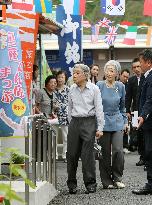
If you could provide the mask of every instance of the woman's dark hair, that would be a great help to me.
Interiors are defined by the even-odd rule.
[[[56,81],[56,76],[50,75],[46,77],[48,78],[45,79],[45,87],[46,87],[48,83],[49,83],[51,79],[55,79]]]
[[[95,66],[97,66],[99,69],[99,65],[97,64],[93,64],[90,66],[90,70]]]
[[[66,71],[61,70],[57,72],[56,77],[57,79],[58,75],[64,74],[65,76],[65,82],[67,82],[68,78]]]
[[[93,64],[90,66],[90,72],[91,71],[91,69],[95,66],[97,66],[99,69],[99,65],[97,64]],[[94,80],[95,84],[99,81],[97,79],[94,75]],[[93,76],[92,76],[91,72],[90,73],[91,75],[90,77],[91,83],[93,79]]]
[[[38,66],[34,64],[33,67],[32,79],[35,80],[36,80],[35,73],[38,69]]]

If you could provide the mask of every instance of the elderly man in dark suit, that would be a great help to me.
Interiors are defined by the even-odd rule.
[[[152,194],[152,51],[147,49],[148,50],[145,50],[141,53],[139,55],[140,62],[141,64],[141,68],[144,74],[145,78],[144,82],[143,82],[140,96],[139,103],[139,116],[138,129],[142,127],[143,131],[144,138],[145,142],[145,158],[147,169],[147,181],[148,181],[143,188],[131,191],[135,194],[139,195],[143,195]]]

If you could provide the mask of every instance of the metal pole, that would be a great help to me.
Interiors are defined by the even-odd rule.
[[[29,120],[26,124],[26,128],[24,129],[26,129],[25,140],[25,154],[29,156]],[[25,201],[27,205],[29,205],[29,184],[28,186],[25,182]],[[27,175],[27,178],[29,178],[29,158],[25,158],[25,171]]]
[[[52,183],[52,131],[50,127],[49,126],[48,135],[48,179],[49,183]]]
[[[83,62],[83,22],[82,24],[83,20],[83,16],[82,14],[81,21],[81,62]]]
[[[42,41],[41,34],[39,34],[39,41],[40,55],[40,59],[39,63],[40,71],[40,88],[42,88]]]
[[[47,178],[47,125],[45,122],[43,125],[43,180],[45,180],[46,182]]]
[[[32,125],[32,180],[35,185],[36,185],[36,122],[33,118]]]
[[[38,165],[37,166],[37,176],[38,180],[41,180],[41,123],[42,125],[40,118],[38,121],[38,133],[37,148],[37,161]]]
[[[56,188],[57,188],[57,184],[56,169],[56,133],[53,129],[52,133],[53,131],[53,184],[55,187]]]

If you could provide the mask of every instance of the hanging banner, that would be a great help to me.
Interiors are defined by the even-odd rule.
[[[152,16],[152,1],[150,0],[145,0],[144,3],[144,8],[143,15],[148,16]]]
[[[30,100],[30,94],[32,78],[33,65],[35,56],[36,45],[38,28],[39,20],[39,14],[34,13],[31,11],[32,12],[26,11],[25,10],[23,14],[23,11],[19,9],[17,10],[15,9],[14,11],[12,8],[11,6],[8,6],[7,13],[6,12],[7,19],[6,19],[8,24],[15,25],[19,27],[21,43],[22,51],[22,57],[24,68],[25,81],[26,83],[28,97]]]
[[[10,26],[4,24],[0,24],[0,89],[0,137],[19,136],[24,136],[25,116],[29,115],[28,99],[27,96],[24,77],[22,59],[22,53],[20,40],[18,28]]]
[[[61,2],[64,8],[66,14],[77,15],[85,15],[86,5],[86,0],[70,0],[70,3],[69,0],[61,0]]]
[[[101,13],[105,13],[111,15],[124,15],[125,11],[125,0],[101,0]]]
[[[60,64],[62,69],[66,70],[68,75],[72,75],[70,73],[71,68],[73,68],[74,64],[75,64],[81,61],[81,38],[81,16],[76,15],[72,15],[68,14],[66,16],[63,6],[58,6],[57,9],[57,19],[56,17],[57,22],[61,23],[64,27],[61,31],[59,37],[58,35],[59,50],[60,60]]]

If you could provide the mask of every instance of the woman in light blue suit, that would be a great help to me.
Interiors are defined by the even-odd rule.
[[[127,117],[125,111],[125,89],[124,85],[120,82],[116,81],[116,77],[117,78],[121,69],[119,62],[111,60],[106,63],[104,69],[106,81],[99,81],[97,84],[101,92],[103,107],[105,123],[104,130],[103,128],[104,133],[100,140],[100,144],[102,147],[102,156],[99,160],[99,167],[101,180],[104,188],[123,188],[126,186],[122,182],[122,178],[124,167],[123,141],[123,130],[127,130]]]

